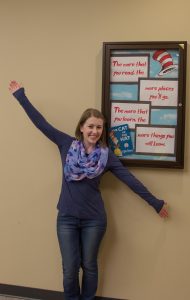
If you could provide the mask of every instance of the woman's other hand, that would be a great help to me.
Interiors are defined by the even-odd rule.
[[[169,216],[168,207],[167,203],[164,203],[163,207],[162,208],[159,213],[160,217],[163,218],[168,218]]]
[[[12,93],[16,92],[18,90],[22,87],[21,84],[20,84],[16,81],[11,81],[9,85],[9,91]]]

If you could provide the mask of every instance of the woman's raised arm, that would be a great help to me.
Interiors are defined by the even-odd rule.
[[[60,131],[47,122],[46,120],[36,108],[32,105],[28,99],[25,94],[24,89],[21,84],[16,81],[11,81],[9,85],[9,89],[10,91],[13,95],[19,102],[35,126],[42,132],[52,141],[58,145],[62,145],[65,141],[65,139],[72,139],[70,136]]]

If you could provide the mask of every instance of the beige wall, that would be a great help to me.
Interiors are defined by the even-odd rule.
[[[167,41],[190,40],[190,32],[189,17],[190,5],[188,0],[165,1],[135,0],[131,1],[113,0],[0,0],[0,132],[1,142],[0,169],[1,175],[0,206],[0,283],[56,290],[62,290],[62,279],[61,262],[55,230],[56,214],[56,205],[60,190],[61,180],[61,164],[57,148],[32,125],[18,104],[8,92],[8,80],[15,79],[23,83],[32,102],[54,126],[73,135],[76,123],[82,111],[88,107],[101,108],[102,45],[102,41]],[[190,123],[187,117],[186,124],[185,170],[135,168],[130,170],[158,197],[164,199],[170,204],[171,218],[165,222],[143,201],[110,174],[106,175],[102,182],[102,190],[108,214],[109,228],[101,248],[100,259],[100,282],[98,295],[135,300],[188,300],[190,293],[189,277],[190,269],[190,241],[189,237],[190,219],[189,184],[190,175],[189,144]],[[188,60],[187,77],[187,116],[189,113],[189,62]]]

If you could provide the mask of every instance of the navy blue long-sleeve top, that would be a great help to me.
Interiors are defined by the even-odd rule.
[[[64,170],[62,172],[62,187],[57,207],[61,214],[67,216],[74,216],[83,219],[106,219],[106,214],[99,186],[101,178],[105,172],[110,171],[150,205],[159,213],[164,204],[164,201],[158,199],[148,191],[148,189],[133,175],[130,172],[127,168],[123,166],[119,160],[109,148],[108,156],[108,160],[105,168],[102,174],[92,179],[85,178],[80,181],[76,181],[66,182],[64,174]],[[13,94],[19,102],[35,126],[40,130],[53,142],[58,146],[61,157],[62,165],[63,169],[64,165],[68,151],[72,142],[75,138],[57,129],[50,125],[37,109],[33,106],[25,95],[24,88],[21,88]]]

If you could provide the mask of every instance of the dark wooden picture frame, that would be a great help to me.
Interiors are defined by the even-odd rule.
[[[106,118],[107,122],[107,141],[109,146],[124,164],[131,166],[184,168],[184,153],[185,119],[186,69],[187,41],[171,42],[107,42],[103,43],[103,71],[102,94],[102,111]]]

